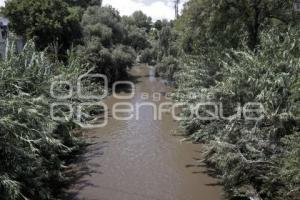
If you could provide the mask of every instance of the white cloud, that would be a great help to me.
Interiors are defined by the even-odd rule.
[[[175,15],[175,11],[174,10],[172,1],[159,0],[151,2],[146,3],[142,3],[145,1],[141,0],[104,0],[102,5],[110,5],[115,8],[119,11],[121,15],[130,15],[135,11],[139,10],[143,11],[146,15],[151,16],[153,20],[162,19],[166,19],[171,20],[169,19],[174,19]]]
[[[4,4],[5,0],[0,0],[0,6],[4,6],[5,4],[5,2]]]
[[[121,15],[130,15],[135,11],[139,10],[143,11],[146,15],[151,16],[153,20],[162,19],[174,19],[175,14],[174,10],[173,1],[171,0],[104,0],[102,5],[110,5],[115,8],[119,11]],[[0,0],[0,6],[4,6],[6,0]],[[186,0],[182,0],[182,2],[188,1]],[[182,6],[183,2],[182,4],[181,2],[181,8]]]

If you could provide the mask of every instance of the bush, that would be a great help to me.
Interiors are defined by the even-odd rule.
[[[150,44],[147,37],[147,33],[144,30],[136,28],[132,30],[131,30],[126,39],[125,44],[128,45],[132,47],[138,52],[151,46],[150,45]]]
[[[178,71],[179,67],[179,61],[175,58],[171,56],[167,57],[164,57],[160,63],[156,65],[156,75],[167,79],[172,81],[173,79],[174,81],[174,74]]]
[[[300,163],[300,132],[297,132],[292,135],[285,137],[283,140],[285,152],[281,159],[280,166],[284,166],[283,167],[279,169],[278,174],[281,176],[276,177],[278,181],[279,182],[283,183],[287,183],[280,189],[279,194],[282,196],[289,196],[289,199],[297,199],[300,195],[300,167],[299,169]]]
[[[114,75],[116,76],[115,79],[116,80],[124,78],[124,76],[127,76],[127,69],[131,67],[135,62],[136,55],[134,49],[131,49],[133,48],[121,45],[117,47],[112,51],[112,56],[114,64],[114,68],[119,69],[115,71],[119,74]]]
[[[140,58],[140,62],[143,63],[147,63],[151,65],[154,65],[156,61],[156,57],[157,57],[155,52],[154,49],[146,48],[148,49],[143,50],[141,53]]]

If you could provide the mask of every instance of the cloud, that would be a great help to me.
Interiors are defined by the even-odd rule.
[[[5,2],[4,4],[5,0],[0,0],[0,6],[4,6],[5,4]]]
[[[121,15],[130,15],[135,11],[139,10],[143,11],[146,15],[151,16],[153,20],[162,19],[174,19],[175,15],[173,4],[171,0],[104,0],[102,5],[110,5],[115,8],[119,11]],[[5,4],[5,0],[0,0],[0,6],[4,6]],[[188,1],[186,0],[182,0],[182,2]],[[182,6],[183,2],[182,4],[181,2],[181,8]]]
[[[151,16],[153,20],[162,19],[166,19],[171,20],[169,19],[174,19],[175,15],[175,12],[173,6],[172,1],[162,1],[164,0],[153,1],[147,0],[149,1],[141,0],[121,0],[123,1],[117,0],[104,0],[102,5],[110,5],[115,8],[119,11],[121,15],[130,15],[135,11],[139,10],[143,11],[146,15]]]

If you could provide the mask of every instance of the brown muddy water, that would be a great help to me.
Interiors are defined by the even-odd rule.
[[[85,137],[90,141],[96,143],[89,147],[87,152],[83,157],[82,165],[86,165],[81,169],[86,169],[86,173],[79,179],[69,192],[71,196],[67,199],[82,200],[220,200],[224,199],[222,189],[217,180],[208,175],[208,171],[201,163],[201,145],[181,142],[182,137],[174,136],[180,132],[178,128],[178,123],[174,121],[170,113],[163,113],[162,120],[155,120],[152,106],[141,106],[138,113],[135,108],[132,113],[124,115],[133,115],[133,119],[123,121],[114,119],[110,113],[108,124],[103,128],[92,129],[85,132]],[[113,107],[116,103],[125,102],[130,103],[134,106],[143,103],[154,103],[157,105],[169,101],[164,95],[170,91],[170,88],[165,85],[161,80],[154,77],[153,68],[143,65],[134,67],[131,71],[131,75],[135,81],[135,94],[133,98],[127,100],[123,100],[110,96],[105,101],[111,113]],[[151,97],[155,93],[160,93],[163,97],[158,99]],[[129,96],[128,91],[118,95]],[[136,119],[136,115],[139,115],[139,120]],[[147,100],[147,93],[150,97]]]

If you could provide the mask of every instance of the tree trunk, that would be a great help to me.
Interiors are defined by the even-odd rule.
[[[261,12],[259,6],[259,5],[261,1],[257,1],[259,2],[255,2],[253,7],[254,11],[253,21],[251,21],[251,22],[248,26],[249,37],[248,42],[248,46],[251,50],[255,50],[255,49],[260,42],[260,37],[260,17]]]

